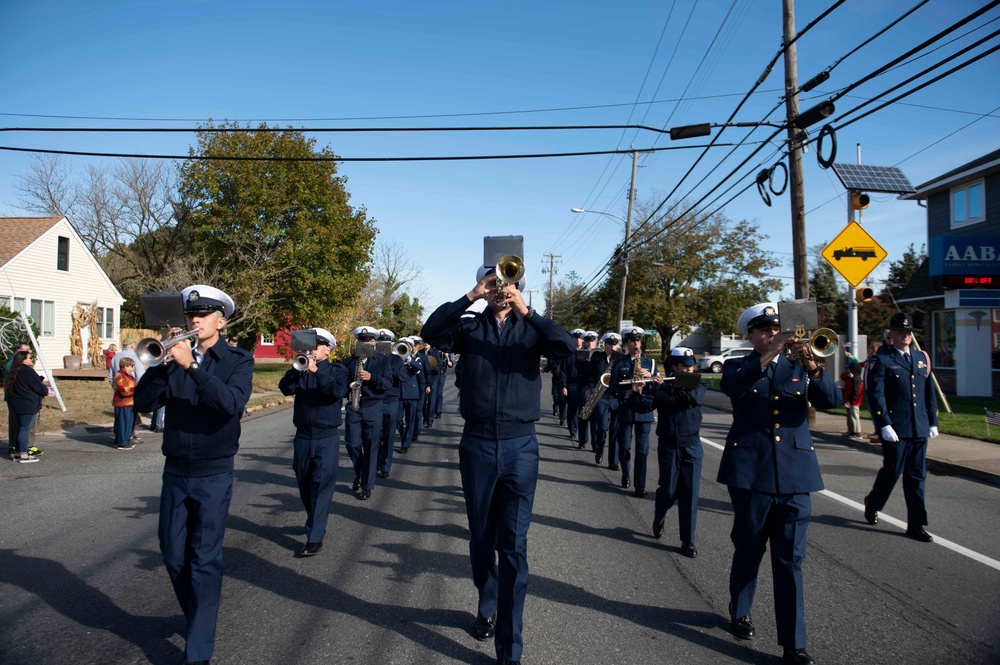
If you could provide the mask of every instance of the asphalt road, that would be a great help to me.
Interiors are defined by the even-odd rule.
[[[468,560],[466,521],[456,460],[461,426],[454,389],[449,380],[445,416],[404,456],[397,455],[391,478],[379,482],[369,502],[355,499],[345,453],[324,551],[313,559],[297,559],[304,519],[291,472],[291,410],[286,407],[246,418],[225,545],[226,573],[214,664],[493,664],[493,644],[479,644],[468,634],[476,607]],[[576,450],[549,414],[538,424],[542,461],[529,542],[530,578],[525,616],[525,664],[778,663],[769,559],[764,557],[753,614],[758,636],[748,643],[729,634],[726,617],[731,515],[727,490],[715,482],[721,444],[730,421],[726,400],[710,392],[715,408],[705,408],[705,456],[697,539],[700,556],[692,561],[680,555],[675,511],[669,514],[663,541],[651,538],[652,494],[640,500],[618,486],[619,474],[595,466],[592,453]],[[161,460],[156,434],[131,452],[116,451],[106,433],[78,439],[41,439],[46,454],[38,465],[0,464],[0,663],[11,665],[148,663],[170,665],[183,662],[182,618],[160,560],[156,532]],[[876,528],[865,524],[859,505],[881,461],[876,454],[817,439],[828,493],[813,495],[813,517],[804,572],[809,650],[818,663],[997,663],[1000,652],[1000,489],[959,477],[929,476],[927,492],[934,545],[911,541],[886,519]],[[900,486],[882,516],[906,519]],[[654,489],[657,474],[654,460],[647,487]]]

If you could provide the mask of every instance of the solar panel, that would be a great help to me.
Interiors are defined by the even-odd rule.
[[[861,164],[835,163],[832,167],[845,188],[852,190],[901,194],[915,193],[915,189],[908,179],[898,167],[877,166]]]

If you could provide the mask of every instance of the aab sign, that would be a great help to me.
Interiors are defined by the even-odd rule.
[[[981,274],[995,275],[1000,273],[1000,236],[970,236],[943,235],[930,237],[930,275]]]

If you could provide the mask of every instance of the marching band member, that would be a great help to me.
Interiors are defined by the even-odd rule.
[[[735,546],[730,576],[730,624],[735,636],[750,640],[756,633],[750,616],[761,558],[770,543],[777,636],[785,662],[806,665],[814,662],[805,649],[804,598],[801,567],[806,551],[806,532],[811,514],[811,492],[824,489],[820,469],[807,422],[808,403],[820,408],[833,408],[841,403],[841,394],[834,381],[810,356],[799,366],[784,356],[784,350],[802,351],[805,345],[786,333],[781,333],[776,304],[764,303],[750,307],[738,318],[738,329],[752,344],[755,350],[744,357],[726,360],[720,384],[722,392],[731,398],[734,419],[726,440],[717,480],[729,487],[734,516],[731,538]]]
[[[444,374],[447,368],[443,353],[429,343],[425,343],[426,356],[428,360],[429,374],[427,398],[423,405],[423,426],[432,428],[434,420],[439,414],[439,405],[444,384]],[[435,362],[429,362],[432,357]]]
[[[589,367],[589,356],[587,360],[576,359],[576,370],[578,381],[576,395],[576,406],[574,412],[576,416],[578,428],[578,448],[582,450],[590,443],[592,431],[596,428],[594,420],[584,421],[578,417],[586,403],[587,391],[586,392],[587,374]],[[584,331],[583,338],[582,350],[590,351],[592,357],[598,336],[595,331]]]
[[[400,444],[399,453],[406,454],[412,444],[416,430],[420,422],[420,414],[418,406],[426,384],[426,374],[420,358],[415,354],[416,342],[413,338],[409,337],[403,339],[410,347],[410,355],[404,363],[406,372],[406,379],[401,383],[400,390],[401,410],[402,416],[399,421],[400,435]]]
[[[158,527],[161,554],[186,621],[185,662],[207,664],[214,651],[217,616],[221,597],[223,567],[222,544],[232,491],[234,458],[239,446],[240,420],[252,391],[254,361],[249,352],[229,345],[221,332],[235,308],[233,300],[221,290],[205,285],[193,285],[182,291],[188,330],[198,330],[196,349],[182,340],[169,348],[173,360],[147,369],[134,391],[135,410],[145,412],[166,406],[162,451],[165,458]]]
[[[651,407],[642,401],[642,393],[646,384],[640,380],[648,380],[659,374],[654,361],[642,354],[642,342],[645,332],[643,328],[636,326],[622,330],[628,356],[620,359],[613,365],[610,390],[614,390],[619,402],[618,421],[618,447],[622,473],[621,488],[630,487],[631,449],[633,430],[636,438],[634,476],[635,480],[634,495],[642,499],[646,494],[646,476],[650,434],[654,417]]]
[[[430,384],[431,378],[430,371],[430,367],[426,350],[430,348],[419,336],[413,336],[416,343],[414,354],[414,360],[419,363],[423,377],[420,382],[421,386],[421,394],[417,406],[417,418],[414,424],[414,431],[411,442],[417,441],[422,430],[424,419],[423,415],[432,389]]]
[[[695,533],[701,472],[704,453],[700,438],[700,428],[702,420],[701,408],[707,388],[703,380],[694,389],[680,389],[672,382],[664,382],[662,377],[656,377],[647,398],[656,410],[658,415],[656,433],[658,438],[657,455],[659,470],[659,479],[655,497],[654,518],[652,528],[654,538],[661,539],[666,515],[675,502],[679,505],[678,516],[682,555],[692,558],[696,558]],[[694,353],[689,347],[674,347],[669,357],[671,374],[694,373]]]
[[[379,478],[389,478],[394,450],[393,440],[397,433],[397,425],[401,417],[401,411],[402,407],[400,399],[402,383],[406,381],[409,376],[402,358],[391,351],[384,359],[388,361],[390,368],[391,381],[390,386],[383,395],[383,417],[380,440],[378,445],[376,471]],[[395,335],[389,329],[379,329],[377,335],[377,341],[392,343],[395,339]]]
[[[279,389],[284,396],[294,395],[293,420],[296,430],[293,442],[293,467],[301,500],[306,511],[305,533],[307,541],[299,553],[301,557],[313,556],[321,550],[334,494],[339,463],[339,438],[338,427],[342,424],[341,408],[342,400],[348,393],[348,373],[343,364],[330,362],[329,355],[337,343],[333,334],[323,328],[312,328],[316,335],[316,349],[310,353],[308,366],[304,369],[290,368],[279,382]]]
[[[580,406],[578,395],[580,387],[580,376],[579,372],[580,366],[577,362],[575,354],[560,361],[559,384],[561,393],[566,406],[566,425],[571,439],[577,439],[579,421],[578,417]],[[578,327],[569,333],[576,339],[576,351],[582,350],[584,346],[583,338],[586,331]]]
[[[878,511],[884,507],[899,477],[903,475],[903,490],[907,511],[907,536],[922,542],[932,542],[933,538],[923,527],[928,523],[925,502],[926,456],[928,439],[938,436],[938,410],[935,392],[932,385],[930,359],[926,353],[912,348],[912,318],[900,311],[891,317],[888,333],[891,343],[884,346],[872,357],[867,375],[867,395],[874,425],[880,433],[883,461],[870,493],[864,499],[866,521],[873,526],[878,523]]]
[[[617,427],[618,399],[610,387],[604,391],[589,420],[594,424],[593,443],[596,464],[600,465],[603,460],[606,441],[608,448],[608,468],[615,471],[619,470],[617,442],[618,442]],[[610,332],[602,335],[603,352],[594,354],[591,358],[585,382],[587,397],[596,389],[603,375],[610,372],[617,355],[621,355],[618,350],[621,339],[618,333]]]
[[[465,423],[459,450],[461,475],[470,531],[470,550],[474,583],[479,592],[478,611],[472,634],[481,641],[494,637],[498,665],[519,663],[522,652],[522,618],[528,578],[527,537],[538,474],[539,454],[534,424],[540,417],[540,356],[557,359],[569,357],[575,346],[569,333],[525,304],[520,291],[524,284],[505,286],[498,302],[498,283],[492,267],[483,266],[478,270],[476,287],[455,302],[442,304],[427,320],[421,333],[439,349],[461,354],[462,387],[459,407]],[[485,298],[489,308],[473,317],[461,317],[471,303]]]
[[[377,460],[384,411],[383,396],[392,384],[391,369],[387,358],[376,353],[373,348],[369,358],[360,358],[356,353],[345,362],[349,381],[361,381],[360,407],[355,411],[349,407],[346,413],[345,432],[347,450],[353,465],[355,477],[352,487],[362,501],[370,498],[375,483]],[[374,347],[378,331],[370,326],[362,326],[354,329],[353,333],[359,345],[367,345]]]

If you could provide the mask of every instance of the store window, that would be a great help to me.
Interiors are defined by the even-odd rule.
[[[934,311],[933,322],[934,350],[933,367],[955,369],[955,356],[956,336],[955,311]]]
[[[951,191],[951,228],[955,229],[984,221],[984,181],[981,180]]]

